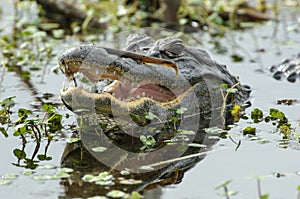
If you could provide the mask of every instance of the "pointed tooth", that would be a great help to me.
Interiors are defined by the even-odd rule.
[[[147,97],[146,96],[145,92],[142,92],[141,96],[143,97]]]
[[[65,81],[63,81],[62,88],[63,91],[66,91],[67,90],[66,86]]]

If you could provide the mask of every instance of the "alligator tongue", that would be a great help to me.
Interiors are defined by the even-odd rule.
[[[148,97],[154,99],[154,100],[163,102],[168,101],[175,98],[176,97],[174,93],[173,93],[169,90],[161,86],[155,84],[149,83],[134,83],[127,81],[122,81],[121,79],[116,87],[113,91],[109,92],[112,94],[117,98],[128,101],[142,97]]]

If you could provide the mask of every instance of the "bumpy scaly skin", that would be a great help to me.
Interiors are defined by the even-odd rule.
[[[227,84],[229,87],[234,86],[239,91],[229,97],[227,103],[241,103],[248,98],[250,91],[249,87],[240,85],[235,76],[231,75],[224,65],[220,65],[211,59],[206,51],[193,47],[185,46],[181,40],[169,37],[155,41],[150,37],[144,34],[135,34],[129,36],[123,50],[126,52],[133,52],[142,55],[146,55],[148,60],[153,57],[165,60],[176,64],[178,68],[178,76],[173,66],[169,67],[164,67],[162,63],[149,61],[138,58],[117,53],[96,45],[83,45],[72,48],[66,51],[59,59],[62,71],[71,79],[76,72],[84,73],[92,82],[96,82],[102,79],[125,79],[129,82],[134,82],[138,84],[145,84],[150,83],[163,86],[176,95],[176,98],[165,102],[155,100],[148,97],[142,97],[129,101],[121,100],[106,92],[96,93],[90,93],[82,88],[74,87],[62,90],[61,97],[65,105],[73,111],[85,109],[91,111],[104,115],[121,118],[125,118],[129,115],[138,115],[143,122],[146,119],[144,117],[147,112],[152,112],[162,120],[174,112],[174,109],[184,107],[188,109],[187,114],[194,114],[222,107],[224,93],[216,88],[221,84]]]
[[[271,72],[274,73],[273,77],[278,80],[281,80],[285,78],[290,82],[296,82],[296,80],[300,78],[300,52],[296,57],[288,59],[286,59],[281,63],[280,64],[271,66],[270,69]]]

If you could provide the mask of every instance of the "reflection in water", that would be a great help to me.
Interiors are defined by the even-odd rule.
[[[153,136],[157,142],[154,147],[150,149],[145,149],[135,136],[122,132],[114,133],[114,137],[101,131],[98,125],[87,125],[86,120],[82,120],[81,141],[74,143],[69,143],[66,147],[61,161],[62,167],[72,167],[74,171],[70,179],[62,180],[61,183],[65,189],[65,196],[70,197],[82,197],[84,198],[99,195],[104,196],[112,190],[120,190],[129,194],[135,191],[147,196],[147,198],[159,198],[161,194],[160,187],[172,184],[177,184],[182,181],[185,172],[189,170],[204,158],[210,147],[218,141],[218,137],[205,132],[205,128],[209,127],[209,125],[212,119],[204,115],[200,120],[198,131],[194,134],[176,133],[172,128],[161,130]],[[108,170],[114,176],[114,183],[107,186],[103,186],[88,182],[83,181],[82,177],[87,174],[97,175]],[[196,124],[198,125],[199,117],[187,117],[181,121],[187,127],[193,128]],[[103,147],[104,151],[96,152],[92,150],[100,146]],[[135,129],[134,134],[139,136],[144,132],[139,132],[139,129]],[[160,128],[160,124],[154,124],[151,128]],[[228,116],[226,120],[232,122],[232,118]]]

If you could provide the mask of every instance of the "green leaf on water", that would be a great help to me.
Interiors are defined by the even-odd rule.
[[[269,198],[269,194],[264,194],[260,196],[260,199],[268,199]]]
[[[24,175],[32,175],[33,173],[34,172],[30,169],[26,169],[21,173]]]
[[[151,171],[155,170],[155,168],[151,166],[145,165],[143,166],[141,166],[140,169],[143,170],[147,171]]]
[[[64,172],[60,172],[58,171],[57,173],[53,175],[51,179],[55,179],[68,178],[70,177],[70,174]]]
[[[11,180],[17,179],[18,175],[16,174],[5,174],[3,177],[4,179]]]
[[[100,180],[106,181],[114,179],[113,175],[108,172],[101,172],[98,176]]]
[[[95,196],[87,198],[88,199],[109,199],[107,197],[103,196]]]
[[[52,179],[52,176],[50,175],[35,175],[37,176],[33,176],[34,181],[35,180],[39,180],[43,181]]]
[[[33,113],[32,110],[29,110],[24,108],[20,108],[18,111],[18,116],[24,118],[25,120],[28,116],[29,115]]]
[[[230,56],[232,57],[231,58],[233,62],[242,62],[243,61],[243,57],[239,55],[235,54],[234,54]]]
[[[263,118],[263,113],[260,109],[256,108],[251,112],[251,119],[253,119],[254,123],[256,123],[260,122]]]
[[[238,92],[238,89],[234,88],[229,88],[225,90],[227,91],[225,92],[229,93],[233,93],[233,94]]]
[[[95,152],[103,152],[107,150],[107,148],[105,147],[100,146],[98,147],[93,147],[91,150]]]
[[[68,173],[72,173],[74,170],[71,168],[64,167],[62,168],[58,168],[58,172]]]
[[[149,135],[148,136],[142,135],[140,136],[140,140],[145,146],[149,146],[151,147],[155,145],[156,143],[156,142],[155,138]]]
[[[71,138],[67,140],[67,143],[75,143],[80,141],[82,139],[78,138]]]
[[[87,174],[83,176],[82,179],[84,182],[89,182],[96,176],[89,174]]]
[[[46,174],[44,175],[39,175],[33,176],[33,179],[38,180],[51,180],[56,179],[69,178],[70,176],[71,175],[67,173],[62,171],[57,171],[55,174],[51,175]]]
[[[53,111],[54,111],[54,107],[51,105],[47,104],[43,104],[42,109],[45,111],[49,113]]]
[[[174,117],[176,116],[170,118],[170,120],[174,122],[178,122],[179,121],[178,117]]]
[[[102,172],[97,175],[93,175],[89,174],[84,175],[82,178],[83,181],[91,183],[95,183],[97,185],[106,186],[110,186],[115,184],[113,175],[108,172]]]
[[[12,181],[8,180],[6,180],[0,179],[0,186],[4,185],[8,185],[12,183]]]
[[[22,159],[26,158],[26,153],[23,151],[19,149],[14,149],[13,154],[14,152],[14,154],[18,159]]]
[[[228,84],[221,84],[217,87],[220,89],[224,90],[228,89]]]
[[[5,98],[4,100],[0,101],[0,104],[3,108],[7,109],[13,107],[15,104],[14,100],[11,99],[13,99],[17,96],[13,96],[11,97]]]
[[[97,185],[106,186],[111,186],[115,184],[113,181],[107,181],[97,180],[99,181],[95,181],[96,186]]]
[[[286,137],[287,137],[291,134],[291,130],[289,125],[285,124],[281,124],[283,125],[280,125],[280,130],[282,134]]]
[[[122,192],[124,191],[117,190],[113,190],[107,193],[107,197],[116,198],[120,198],[125,197],[126,193]]]
[[[189,143],[188,146],[191,147],[196,147],[200,148],[203,147],[201,148],[207,147],[207,145],[196,143]]]
[[[270,108],[270,116],[274,119],[281,119],[285,118],[285,114],[277,109],[273,108]]]
[[[54,169],[58,166],[47,164],[45,165],[40,165],[39,164],[38,169]]]
[[[120,173],[122,175],[130,175],[130,171],[127,169],[123,169],[125,170],[121,170]]]
[[[176,112],[177,114],[182,115],[186,110],[187,112],[187,108],[183,107],[176,110]]]
[[[130,196],[127,196],[124,198],[129,199],[140,199],[144,197],[139,193],[135,191],[133,191]]]
[[[243,129],[243,135],[256,135],[256,128],[254,128],[250,126],[249,126]]]
[[[184,135],[195,135],[196,133],[194,131],[190,130],[181,129],[177,131]]]
[[[8,137],[8,134],[6,130],[4,129],[6,128],[0,127],[0,132],[2,132],[2,134],[6,137]]]
[[[123,179],[125,180],[120,180],[119,182],[120,184],[131,185],[140,184],[144,181],[140,180],[130,179]]]
[[[56,30],[52,30],[52,35],[53,33],[54,38],[63,38],[64,34],[65,36],[65,31],[62,29],[54,29]]]
[[[218,135],[224,131],[222,128],[216,127],[209,127],[211,128],[206,128],[203,130],[207,133],[213,134],[217,134]]]
[[[152,120],[158,118],[156,115],[150,112],[148,112],[147,114],[146,112],[145,118],[149,120]]]
[[[44,155],[45,154],[40,154],[36,156],[38,157],[38,159],[42,161],[44,160],[48,160],[46,161],[52,160],[52,157]]]

